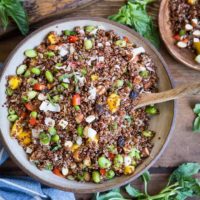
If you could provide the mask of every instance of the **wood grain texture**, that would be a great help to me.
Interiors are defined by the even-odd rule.
[[[24,0],[23,5],[27,12],[29,24],[33,24],[42,20],[43,19],[45,19],[53,17],[60,16],[64,14],[72,12],[76,9],[80,8],[81,7],[87,6],[90,4],[94,3],[99,0]],[[14,24],[10,24],[6,30],[3,30],[1,26],[0,29],[0,36],[2,36],[16,29],[16,27]]]
[[[194,115],[192,109],[195,103],[200,103],[200,95],[192,97],[188,97],[177,100],[177,105],[178,107],[177,112],[176,125],[174,133],[167,148],[163,154],[153,167],[159,169],[169,167],[175,167],[184,162],[200,162],[200,135],[192,132],[192,124],[195,116]],[[164,58],[168,65],[170,71],[174,80],[175,85],[180,85],[194,82],[199,80],[200,72],[194,70],[189,68],[178,62],[170,55],[166,49],[164,44],[162,43],[159,51]],[[101,0],[101,1],[65,16],[86,16],[84,15],[106,17],[115,13],[124,4],[125,0]],[[0,40],[0,61],[3,62],[11,51],[16,45],[23,37],[17,33],[13,33],[9,37],[4,39]],[[4,165],[0,167],[0,174],[11,175],[25,175],[10,159]],[[166,181],[168,174],[155,174],[154,172],[152,183],[149,190],[150,192],[154,193],[158,192]],[[155,18],[154,22],[157,23],[158,10],[160,2],[159,0],[153,4],[149,9],[150,14]],[[33,30],[39,27],[47,22],[52,21],[52,19],[48,19],[34,25],[30,28]],[[92,195],[88,194],[89,195],[76,195],[78,200],[90,200]],[[137,181],[134,182],[134,185],[141,187],[142,184]],[[56,17],[57,19],[62,17]]]
[[[200,84],[199,82],[197,83],[191,83],[182,85],[170,90],[162,92],[157,93],[143,94],[135,107],[135,109],[143,107],[148,105],[157,104],[173,100],[178,99],[184,97],[195,95],[199,95],[200,93]]]
[[[169,0],[162,0],[160,7],[159,18],[159,28],[162,40],[163,40],[168,50],[173,57],[187,66],[193,69],[198,70],[200,71],[200,64],[194,61],[195,57],[195,54],[193,53],[188,49],[182,49],[177,47],[174,43],[175,42],[173,38],[173,36],[170,25],[170,19],[169,14],[170,12],[168,4],[169,4]]]

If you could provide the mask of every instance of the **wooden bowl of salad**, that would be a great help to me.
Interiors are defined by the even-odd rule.
[[[163,40],[167,48],[172,56],[185,65],[191,68],[196,70],[200,70],[200,15],[199,8],[200,8],[198,0],[162,0],[160,7],[159,14],[159,28],[162,40]]]
[[[80,17],[59,20],[49,24],[32,33],[15,48],[6,61],[0,81],[2,91],[0,100],[1,108],[0,122],[1,132],[1,138],[11,157],[22,170],[32,177],[44,184],[64,190],[81,193],[86,193],[103,191],[126,184],[140,176],[143,172],[153,165],[164,150],[168,142],[174,126],[175,106],[174,101],[135,110],[134,106],[142,94],[167,90],[173,87],[167,67],[162,57],[152,45],[132,30],[124,26],[102,18],[92,18]]]

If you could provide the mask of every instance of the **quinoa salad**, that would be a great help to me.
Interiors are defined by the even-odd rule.
[[[171,28],[173,33],[173,37],[175,41],[175,45],[180,48],[184,49],[186,48],[191,50],[194,54],[194,60],[198,63],[200,64],[200,0],[170,0],[169,3],[170,16]]]
[[[125,36],[121,37],[111,30],[107,31],[102,27],[88,26],[84,27],[76,27],[72,30],[63,30],[61,34],[51,31],[41,43],[33,49],[28,49],[24,52],[25,58],[22,64],[17,67],[16,74],[8,76],[6,94],[7,94],[8,118],[11,124],[11,137],[16,138],[27,154],[27,158],[41,170],[49,170],[61,177],[72,180],[100,183],[118,176],[133,174],[137,166],[143,162],[145,158],[149,157],[153,146],[152,140],[155,134],[149,127],[149,121],[152,116],[158,114],[157,108],[153,105],[138,109],[134,109],[141,94],[157,92],[158,79],[154,63],[143,47],[138,47]]]

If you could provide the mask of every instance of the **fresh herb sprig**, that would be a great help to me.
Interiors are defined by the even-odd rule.
[[[174,171],[169,178],[168,184],[166,186],[159,194],[152,196],[148,194],[148,183],[150,180],[150,174],[147,172],[142,175],[142,178],[144,182],[144,192],[140,191],[132,186],[130,185],[126,186],[125,189],[126,192],[130,198],[125,198],[121,193],[120,189],[115,189],[107,193],[100,193],[96,194],[96,200],[129,200],[132,198],[139,200],[184,200],[189,197],[200,197],[200,180],[197,179],[192,176],[195,175],[199,172],[200,168],[200,164],[196,163],[185,163],[187,164],[182,164],[179,168]]]
[[[125,5],[121,7],[118,13],[109,17],[109,19],[128,26],[132,28],[136,31],[141,35],[150,41],[157,47],[159,47],[159,35],[154,26],[151,18],[148,14],[146,8],[149,3],[156,1],[157,0],[129,0]]]
[[[6,29],[10,22],[10,18],[16,23],[19,29],[23,35],[26,35],[28,33],[29,29],[28,21],[26,12],[25,11],[20,1],[18,0],[0,0],[0,24],[4,27],[2,28]]]
[[[198,132],[200,132],[200,104],[196,104],[193,110],[196,115],[196,117],[193,124],[193,131]]]

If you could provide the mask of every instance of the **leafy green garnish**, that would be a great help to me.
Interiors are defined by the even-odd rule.
[[[193,131],[200,132],[200,104],[196,104],[193,110],[194,112],[197,116],[194,121],[193,126]]]
[[[145,172],[142,176],[142,178],[144,182],[144,193],[130,185],[125,186],[125,190],[129,196],[135,198],[133,199],[142,200],[184,200],[189,197],[200,197],[200,181],[192,176],[195,175],[199,172],[200,168],[200,164],[196,163],[185,163],[187,164],[183,164],[177,169],[172,173],[166,186],[159,194],[152,196],[148,194],[148,183],[150,180],[150,176],[149,172]],[[98,193],[96,196],[96,200],[122,200],[126,199],[121,195],[119,188],[118,190],[111,190],[113,191],[107,193],[101,194]]]
[[[9,24],[9,18],[12,18],[17,25],[22,34],[25,35],[28,33],[29,29],[28,21],[26,12],[25,11],[19,0],[0,0],[0,22],[4,29],[6,29]]]
[[[156,0],[129,0],[126,5],[122,6],[117,14],[110,16],[109,19],[120,23],[128,26],[132,28],[138,32],[141,35],[150,41],[157,47],[159,47],[159,36],[157,31],[156,31],[151,18],[148,14],[146,8],[147,4],[148,4],[155,1]]]

